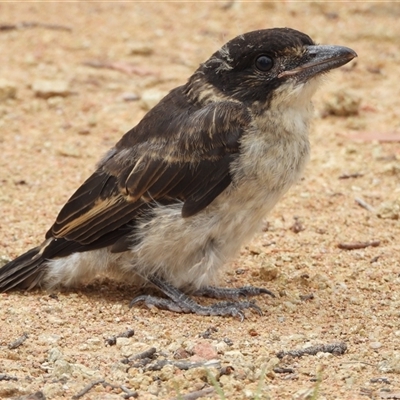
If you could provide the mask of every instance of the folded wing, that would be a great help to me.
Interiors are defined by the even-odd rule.
[[[202,108],[188,105],[178,87],[158,105],[149,112],[140,124],[126,134],[99,167],[74,194],[64,206],[46,237],[62,238],[68,241],[74,241],[84,246],[107,242],[106,237],[113,243],[126,233],[126,225],[134,220],[136,216],[144,210],[157,204],[167,204],[183,202],[182,217],[187,218],[204,209],[223,191],[231,184],[230,168],[239,151],[240,139],[250,122],[248,110],[238,103],[232,102],[210,103]]]

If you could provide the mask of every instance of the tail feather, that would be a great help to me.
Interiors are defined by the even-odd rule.
[[[45,260],[42,256],[41,251],[42,247],[39,246],[30,250],[22,255],[11,261],[2,267],[0,269],[0,292],[4,292],[13,289],[31,289],[36,286],[40,285],[46,271],[46,270],[43,264]]]
[[[112,246],[119,241],[119,246],[113,251],[118,252],[127,251],[132,243],[131,236],[132,228],[132,224],[126,224],[106,234],[89,244],[82,244],[76,241],[71,241],[64,238],[48,237],[41,245],[30,250],[0,268],[0,293],[15,289],[29,290],[44,283],[49,267],[49,260],[62,258],[78,252],[85,252],[95,250]]]

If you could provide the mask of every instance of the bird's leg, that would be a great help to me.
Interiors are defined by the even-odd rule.
[[[202,306],[185,294],[173,286],[161,279],[153,276],[147,279],[164,293],[169,299],[154,297],[156,296],[142,295],[137,297],[132,300],[130,304],[131,307],[138,302],[144,301],[146,305],[150,306],[152,305],[164,309],[176,312],[194,313],[200,315],[206,315],[211,316],[215,315],[220,316],[238,316],[242,321],[244,318],[243,310],[251,308],[257,311],[259,315],[262,315],[261,309],[257,305],[250,301],[234,302],[222,302],[216,303],[210,306]],[[252,288],[260,292],[255,294],[263,294],[265,289]],[[246,288],[245,292],[252,293],[255,291]],[[229,293],[229,288],[225,290]],[[270,291],[264,292],[270,294]]]
[[[268,289],[250,286],[245,286],[237,288],[224,288],[211,286],[207,286],[194,292],[194,296],[201,296],[213,298],[218,299],[234,299],[236,300],[242,297],[256,296],[262,294],[267,294],[275,298],[275,295],[270,291]]]

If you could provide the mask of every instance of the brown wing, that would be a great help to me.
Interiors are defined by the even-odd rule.
[[[231,183],[230,166],[239,149],[241,135],[250,123],[250,117],[246,108],[237,103],[229,102],[212,103],[202,108],[188,104],[181,88],[177,88],[148,113],[141,123],[125,135],[98,168],[67,202],[46,237],[64,238],[87,246],[108,237],[118,240],[119,232],[125,233],[125,225],[135,219],[139,212],[158,203],[165,204],[183,201],[182,216],[189,217],[204,209]]]

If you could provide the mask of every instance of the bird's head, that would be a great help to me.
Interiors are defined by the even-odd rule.
[[[223,96],[229,97],[245,103],[251,103],[258,102],[264,104],[279,96],[285,99],[302,95],[310,99],[317,86],[318,77],[331,70],[345,64],[357,56],[355,52],[349,48],[341,46],[323,45],[316,45],[310,37],[303,33],[289,28],[276,28],[254,31],[238,36],[227,43],[200,66],[197,72],[208,84]]]

